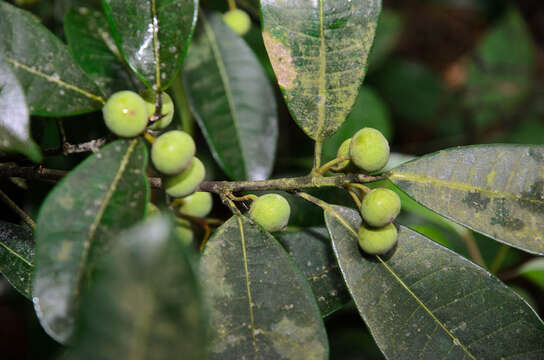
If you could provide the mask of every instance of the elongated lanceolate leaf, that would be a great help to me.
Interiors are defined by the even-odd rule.
[[[16,290],[29,299],[31,298],[31,277],[34,266],[33,265],[34,248],[32,240],[32,232],[26,227],[13,224],[0,222],[0,272]]]
[[[240,180],[248,179],[259,180],[267,178],[271,173],[275,155],[278,132],[276,104],[273,91],[259,62],[245,42],[226,25],[218,14],[207,16],[202,14],[197,32],[184,65],[183,79],[188,92],[188,98],[196,118],[217,161],[230,178]]]
[[[36,21],[32,15],[5,2],[0,2],[0,47],[0,56],[11,65],[24,90],[31,114],[43,116],[68,116],[92,111],[101,107],[104,101],[98,88],[86,75],[75,62],[65,45],[47,29]]]
[[[211,349],[213,359],[236,359],[244,357],[254,359],[326,359],[328,355],[328,344],[320,313],[310,287],[304,277],[278,242],[269,234],[243,216],[234,216],[220,227],[205,248],[201,261],[201,271],[202,283],[209,301],[210,321],[214,330]]]
[[[87,285],[95,264],[110,247],[117,234],[143,218],[145,206],[148,200],[148,183],[145,171],[148,156],[145,144],[139,139],[119,140],[105,147],[82,163],[57,185],[41,207],[36,229],[36,268],[33,281],[33,295],[36,312],[42,325],[48,334],[60,342],[66,342],[72,334],[75,315],[79,307],[81,291]]]
[[[480,146],[460,147],[438,152],[407,163],[391,171],[390,180],[418,202],[434,211],[474,230],[515,247],[533,253],[544,254],[544,146],[492,145],[478,145]]]
[[[325,317],[342,308],[351,299],[348,293],[331,246],[327,230],[323,227],[316,227],[293,231],[285,231],[279,233],[275,236],[295,262],[310,284],[323,317]]]
[[[85,292],[73,344],[69,358],[98,360],[115,359],[150,359],[157,360],[186,359],[206,359],[206,323],[196,274],[191,265],[190,250],[178,238],[171,223],[163,218],[153,217],[151,221],[147,221],[133,228],[118,239],[110,239],[117,243],[111,252],[103,258],[100,269],[96,271],[91,288]]]
[[[331,207],[325,213],[327,226],[332,238],[334,250],[344,278],[357,307],[378,345],[388,359],[541,359],[544,355],[544,324],[529,305],[514,292],[491,274],[466,259],[411,230],[400,226],[398,244],[387,256],[366,256],[358,249],[356,230],[361,222],[359,214],[349,208]]]
[[[264,42],[278,81],[293,117],[308,136],[315,140],[321,140],[335,133],[344,121],[353,104],[366,71],[367,60],[373,41],[381,6],[381,0],[361,0],[357,1],[337,0],[295,1],[261,0]]]
[[[41,154],[37,146],[32,139],[30,134],[29,115],[23,91],[11,68],[0,56],[0,150],[21,152],[37,163],[41,160]]]
[[[130,66],[148,87],[163,89],[167,88],[178,72],[182,63],[196,23],[198,7],[198,0],[102,0],[115,39],[121,52]]]

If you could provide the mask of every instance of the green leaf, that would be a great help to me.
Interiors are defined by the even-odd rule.
[[[24,90],[31,114],[43,116],[69,116],[89,112],[100,108],[104,101],[98,88],[86,75],[75,62],[65,45],[47,29],[36,21],[34,16],[5,2],[0,2],[0,35],[0,53],[13,68],[18,79]]]
[[[544,258],[536,258],[531,260],[526,263],[517,271],[518,275],[519,275],[528,279],[539,286],[544,290]]]
[[[32,139],[30,134],[29,117],[28,111],[23,91],[12,70],[0,57],[0,150],[13,151],[23,153],[35,162],[41,161],[41,154],[39,149]]]
[[[276,104],[273,91],[259,62],[246,43],[229,28],[218,14],[205,15],[201,14],[198,30],[184,65],[183,77],[192,109],[216,160],[230,178],[238,180],[249,179],[260,180],[267,178],[271,173],[275,155],[278,132]]]
[[[75,315],[79,307],[81,290],[88,285],[95,264],[110,247],[117,234],[143,218],[145,206],[148,200],[149,186],[145,171],[148,157],[146,146],[141,139],[115,141],[84,161],[55,187],[41,207],[36,228],[36,268],[33,281],[33,292],[35,308],[41,323],[46,332],[59,342],[66,342],[72,334]]]
[[[387,59],[390,54],[396,47],[402,35],[402,33],[405,27],[405,22],[401,12],[389,9],[384,9],[381,13],[379,23],[376,32],[375,40],[369,60],[369,71],[377,70]]]
[[[344,121],[354,102],[366,71],[367,59],[371,49],[381,7],[381,0],[358,1],[330,0],[288,2],[277,0],[261,0],[263,27],[263,39],[278,81],[292,115],[298,124],[310,138],[320,141],[334,134]]]
[[[340,272],[330,244],[329,236],[325,227],[315,227],[294,231],[284,231],[279,233],[275,236],[295,262],[308,281],[312,289],[323,318],[340,309],[349,302],[350,298]]]
[[[129,65],[146,85],[158,89],[166,89],[176,76],[181,66],[197,20],[198,0],[102,0],[104,8],[116,42],[121,52]]]
[[[106,95],[110,95],[114,92],[133,88],[130,76],[123,65],[123,60],[118,51],[113,38],[110,32],[109,26],[104,16],[101,12],[92,9],[86,8],[79,8],[78,11],[72,9],[68,11],[64,18],[64,31],[69,47],[74,58],[84,71],[90,76]]]
[[[212,359],[239,358],[240,354],[253,359],[293,359],[303,357],[310,359],[326,359],[328,355],[328,342],[317,304],[308,283],[278,242],[269,234],[243,216],[234,216],[220,227],[207,244],[201,259],[202,286],[208,298],[210,310],[210,322],[215,330],[212,339]]]
[[[544,357],[544,325],[531,307],[509,288],[488,272],[455,253],[401,225],[397,247],[389,255],[368,257],[362,254],[358,247],[356,230],[361,222],[358,212],[347,208],[331,207],[326,210],[326,222],[333,241],[333,248],[348,288],[362,317],[365,321],[378,345],[387,358],[398,359],[407,357],[425,359],[497,359],[501,358],[536,359]]]
[[[544,254],[544,241],[542,237],[544,230],[544,146],[503,145],[479,145],[475,146],[453,148],[435,153],[404,164],[392,170],[389,179],[418,202],[432,210],[450,219],[496,240],[532,253]]]
[[[26,227],[8,223],[0,222],[0,272],[17,291],[27,298],[31,300],[31,277],[34,266],[33,264],[34,248],[32,238],[32,232]]]
[[[205,359],[207,338],[203,304],[195,271],[192,267],[192,249],[183,245],[176,235],[170,222],[163,218],[153,216],[152,220],[140,224],[122,235],[111,253],[106,256],[95,274],[91,288],[85,292],[70,357],[75,359]]]

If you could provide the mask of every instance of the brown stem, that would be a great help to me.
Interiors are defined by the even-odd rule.
[[[16,212],[32,229],[34,229],[36,224],[24,211],[2,191],[0,189],[0,197],[5,204],[6,204]]]

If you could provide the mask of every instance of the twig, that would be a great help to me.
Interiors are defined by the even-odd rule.
[[[35,228],[35,222],[14,202],[1,190],[0,191],[0,197],[3,201],[5,203],[17,213],[24,221],[27,224],[33,229]]]

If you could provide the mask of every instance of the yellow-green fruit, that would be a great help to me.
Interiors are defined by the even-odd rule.
[[[380,131],[372,128],[363,128],[356,133],[352,138],[350,146],[350,157],[352,162],[358,167],[364,171],[369,172],[377,171],[383,168],[388,162],[390,151],[389,145],[387,140]]]
[[[145,213],[145,218],[155,216],[160,214],[160,212],[159,210],[153,203],[149,202],[146,204]]]
[[[184,197],[194,192],[203,180],[205,176],[205,169],[203,164],[198,158],[194,157],[189,167],[179,174],[168,178],[165,181],[165,190],[168,195],[174,197]]]
[[[195,144],[191,136],[182,131],[176,130],[164,133],[156,139],[152,146],[151,153],[151,157],[153,164],[157,170],[166,175],[176,175],[189,166],[190,165],[195,153]]]
[[[349,138],[342,143],[338,149],[337,154],[337,158],[343,157],[349,159],[350,157],[349,152],[351,140],[351,138]],[[347,160],[340,162],[336,167],[337,170],[342,170],[346,168],[350,165],[350,160]]]
[[[401,207],[401,202],[399,196],[394,191],[383,188],[379,188],[372,190],[364,196],[361,206],[361,214],[366,223],[371,226],[378,227],[384,226],[392,222],[396,218],[400,211]]]
[[[208,192],[196,192],[184,198],[182,204],[179,209],[179,212],[182,214],[202,218],[207,216],[210,212],[212,208],[213,202],[211,194]]]
[[[166,128],[172,121],[174,113],[174,105],[172,99],[167,93],[163,92],[161,94],[162,105],[161,110],[161,114],[165,116],[160,119],[152,123],[152,125],[148,127],[153,130],[160,130]],[[151,90],[147,90],[142,93],[142,96],[146,102],[147,109],[149,116],[153,115],[155,112],[155,93]]]
[[[395,245],[397,241],[398,233],[394,224],[390,223],[384,227],[376,228],[371,228],[364,225],[360,227],[358,234],[359,239],[358,242],[361,249],[368,254],[375,255],[379,255],[384,254],[391,250]]]
[[[133,137],[143,132],[148,122],[148,113],[146,104],[143,98],[135,92],[129,91],[121,91],[111,95],[103,108],[103,115],[106,126],[115,134],[122,137]]]
[[[179,224],[175,226],[175,232],[181,242],[186,245],[191,245],[193,241],[194,237],[194,234],[192,230],[190,222],[186,220],[182,219],[178,219]]]
[[[249,30],[251,26],[251,19],[245,11],[238,9],[234,9],[236,10],[231,10],[223,14],[223,19],[226,24],[236,33],[241,36],[245,35]]]
[[[290,206],[285,198],[277,194],[265,194],[252,202],[249,212],[250,218],[260,225],[269,232],[281,231],[288,223],[290,215]]]

